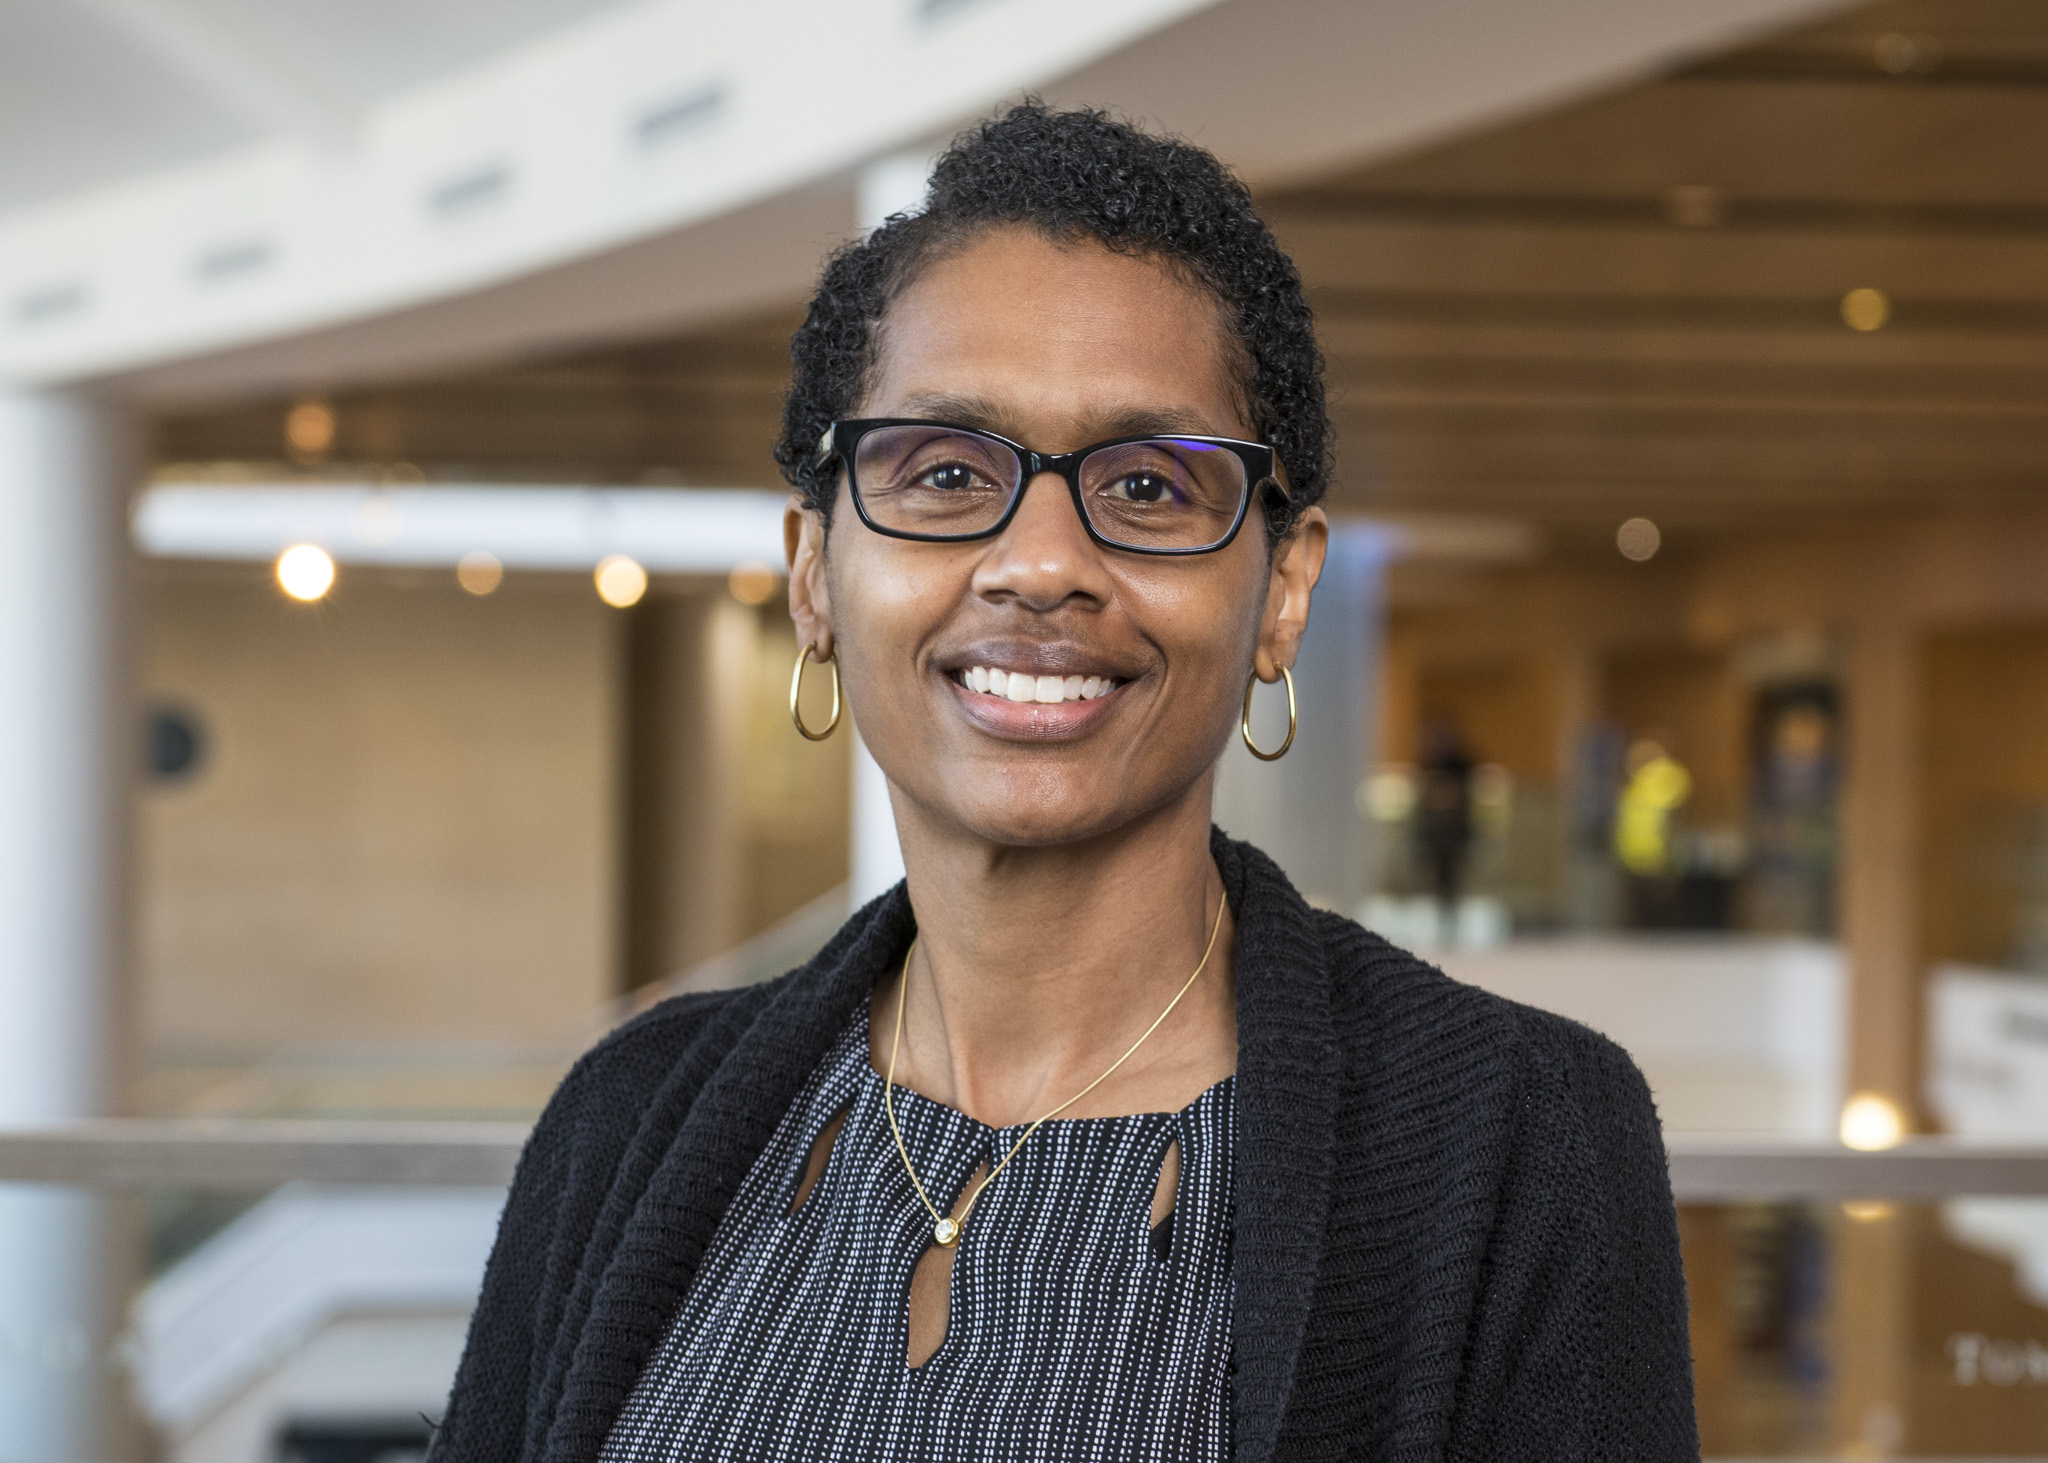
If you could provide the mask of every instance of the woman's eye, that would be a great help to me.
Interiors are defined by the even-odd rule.
[[[1171,480],[1160,474],[1148,472],[1135,472],[1124,475],[1110,485],[1112,494],[1128,501],[1143,503],[1154,503],[1171,500],[1174,496]]]
[[[918,480],[921,486],[941,491],[955,491],[973,488],[979,480],[971,468],[957,464],[948,464],[927,469]]]

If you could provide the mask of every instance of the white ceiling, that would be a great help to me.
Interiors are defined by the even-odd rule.
[[[759,257],[798,251],[797,287],[856,222],[847,195],[858,168],[946,132],[1005,96],[1086,64],[1216,0],[956,0],[934,19],[927,0],[618,0],[573,15],[556,0],[557,23],[524,43],[510,43],[507,16],[540,17],[538,0],[499,4],[493,50],[410,81],[371,44],[379,30],[351,12],[354,70],[282,19],[339,13],[312,0],[280,0],[260,29],[226,7],[260,0],[40,0],[112,21],[239,111],[258,136],[186,162],[0,212],[0,380],[37,387],[100,380],[142,364],[166,366],[241,346],[382,321],[603,259],[564,303],[585,332],[598,327],[590,284],[643,331],[687,297],[725,313],[757,304],[759,291],[730,276],[671,270],[622,300],[615,256],[838,181],[839,206],[788,234],[750,237],[739,250],[750,276]],[[420,14],[443,25],[413,24],[382,0],[365,7],[393,44],[447,47],[471,0],[420,0]],[[533,326],[487,308],[477,319],[496,335]],[[862,78],[857,106],[834,81]]]
[[[252,131],[234,112],[203,94],[94,15],[61,0],[0,0],[0,211],[80,188],[92,186],[252,138]]]
[[[259,139],[279,126],[276,113],[251,103],[265,88],[343,114],[617,4],[621,0],[0,0],[0,213]],[[222,86],[222,71],[239,72],[243,87]]]
[[[854,228],[850,188],[868,164],[929,145],[1001,98],[1027,89],[1124,108],[1212,145],[1260,186],[1398,150],[1799,17],[1824,0],[1364,0],[587,0],[0,0],[0,379],[24,386],[97,384],[186,399],[240,390],[325,389],[367,371],[383,377],[726,317],[802,296],[822,252]],[[838,82],[860,76],[858,105]]]
[[[364,105],[562,25],[616,6],[621,0],[212,0],[215,8],[264,33],[298,59],[317,79],[354,103]]]

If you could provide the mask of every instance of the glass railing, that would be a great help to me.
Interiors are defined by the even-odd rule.
[[[104,1431],[94,1453],[0,1450],[9,1463],[62,1463],[160,1456],[234,1463],[400,1462],[420,1452],[459,1353],[464,1323],[525,1131],[517,1122],[105,1120],[0,1134],[0,1227],[57,1249],[40,1316],[0,1318],[0,1431],[13,1440],[35,1432],[4,1413],[53,1412],[53,1396],[135,1415],[129,1432]],[[1668,1142],[1690,1290],[1701,1427],[1707,1458],[2048,1458],[2048,1143],[1913,1139],[1889,1150],[1682,1135]],[[117,1305],[89,1282],[126,1274]],[[60,1314],[69,1282],[76,1314]]]
[[[0,1131],[0,1460],[10,1463],[401,1463],[424,1455],[431,1417],[439,1416],[526,1128],[524,1122],[188,1118],[87,1121],[36,1130]]]
[[[1675,1138],[1669,1144],[1691,1302],[1697,1405],[1704,1452],[1708,1458],[2048,1458],[2048,1144],[1915,1139],[1883,1152],[1858,1152],[1835,1146]]]

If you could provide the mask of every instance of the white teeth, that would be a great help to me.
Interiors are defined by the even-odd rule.
[[[1041,676],[1005,671],[995,667],[973,666],[960,675],[961,682],[970,690],[1018,702],[1049,704],[1096,698],[1113,690],[1117,684],[1114,678],[1093,675]]]

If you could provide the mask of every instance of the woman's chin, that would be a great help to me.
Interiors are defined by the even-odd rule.
[[[1053,790],[1041,789],[1014,797],[991,796],[955,810],[956,822],[969,834],[994,845],[1034,848],[1083,843],[1112,832],[1136,818],[1142,810],[1128,805],[1126,797],[1114,797],[1098,787]]]

